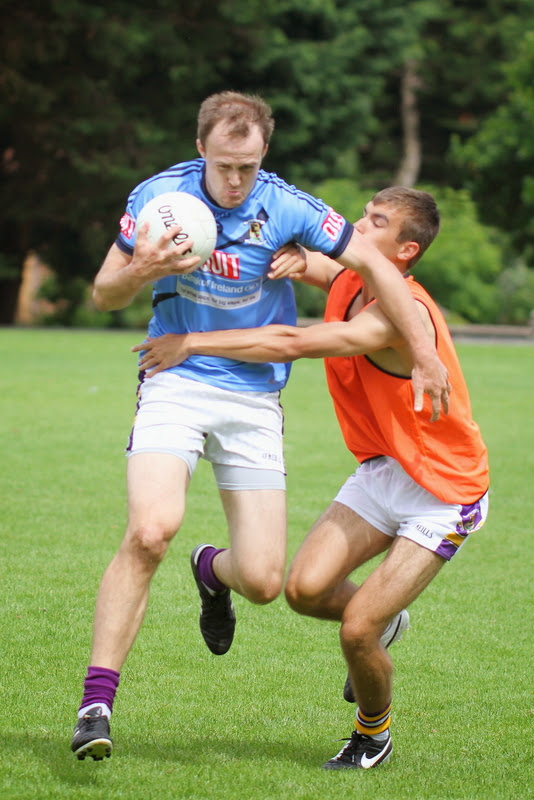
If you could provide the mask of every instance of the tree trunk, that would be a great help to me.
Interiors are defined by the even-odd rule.
[[[419,132],[419,114],[417,100],[417,90],[421,84],[417,71],[417,63],[412,59],[408,59],[404,62],[401,83],[401,118],[403,134],[403,154],[396,178],[396,185],[411,187],[417,182],[421,163],[421,142]]]

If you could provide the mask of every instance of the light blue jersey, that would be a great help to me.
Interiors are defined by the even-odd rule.
[[[271,280],[267,277],[273,254],[287,242],[297,242],[311,250],[319,251],[334,258],[342,254],[352,234],[353,225],[321,201],[287,184],[275,174],[260,170],[254,188],[243,204],[233,209],[222,208],[213,201],[206,189],[204,159],[200,158],[176,165],[140,184],[130,195],[116,245],[131,256],[135,242],[135,221],[142,207],[155,196],[168,191],[183,191],[195,195],[207,204],[215,216],[218,233],[216,248],[209,260],[193,273],[159,279],[153,286],[153,315],[147,332],[152,338],[164,334],[260,327],[270,324],[296,325],[296,304],[290,279]],[[217,357],[193,356],[171,370],[186,377],[227,389],[242,391],[277,391],[286,384],[291,364],[275,363],[254,364]]]

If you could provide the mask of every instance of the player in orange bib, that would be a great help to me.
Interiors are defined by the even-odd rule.
[[[361,265],[376,267],[388,260],[403,274],[415,300],[426,331],[448,371],[452,389],[448,413],[436,419],[427,396],[423,410],[415,410],[411,374],[413,364],[407,343],[376,303],[373,288],[356,273],[318,253],[306,253],[306,281],[328,292],[324,323],[302,328],[281,325],[249,330],[215,332],[166,337],[156,341],[143,366],[156,372],[195,354],[214,355],[254,362],[324,357],[329,388],[344,440],[360,464],[307,535],[291,566],[285,589],[288,602],[297,613],[341,622],[340,638],[349,673],[343,696],[356,704],[355,730],[339,753],[324,764],[326,769],[373,768],[389,760],[393,748],[390,731],[393,666],[387,649],[408,626],[407,609],[474,531],[482,526],[487,516],[489,474],[486,448],[472,414],[466,383],[443,314],[425,290],[408,273],[439,232],[439,212],[431,194],[395,186],[374,195],[355,227]],[[350,578],[352,571],[384,551],[386,556],[359,587]]]

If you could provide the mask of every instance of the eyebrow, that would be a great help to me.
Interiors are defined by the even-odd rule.
[[[215,163],[219,166],[234,166],[234,163],[232,157],[223,157],[215,159]],[[238,169],[242,167],[255,167],[258,163],[258,159],[252,157],[248,160],[246,160],[242,163],[237,165]]]
[[[379,212],[375,210],[370,211],[369,206],[370,205],[366,205],[364,208],[365,214],[375,218],[379,218],[384,220],[388,225],[389,223],[389,217],[385,214]]]

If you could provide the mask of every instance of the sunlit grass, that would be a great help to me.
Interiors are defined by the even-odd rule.
[[[154,580],[147,619],[123,671],[111,729],[116,745],[111,762],[77,762],[68,749],[88,657],[95,594],[103,571],[121,539],[125,518],[123,451],[135,407],[136,366],[129,347],[139,339],[139,333],[3,329],[0,334],[3,373],[0,418],[2,448],[1,585],[3,642],[0,658],[0,724],[2,747],[0,794],[3,798],[180,798],[238,800],[279,798],[386,799],[528,797],[533,775],[527,744],[532,734],[531,667],[532,608],[530,531],[534,515],[532,399],[534,395],[534,351],[531,347],[463,345],[458,348],[471,390],[474,410],[490,450],[492,489],[489,522],[411,607],[412,628],[395,650],[394,757],[389,765],[366,773],[325,773],[320,766],[340,748],[336,740],[349,734],[352,724],[351,708],[341,698],[345,672],[335,625],[296,616],[281,599],[259,609],[236,597],[238,627],[232,651],[220,659],[209,654],[198,632],[198,603],[188,564],[190,549],[202,540],[226,543],[225,524],[209,466],[201,462],[191,484],[186,522]],[[341,442],[319,361],[298,362],[283,397],[286,419],[290,555],[355,464]]]

